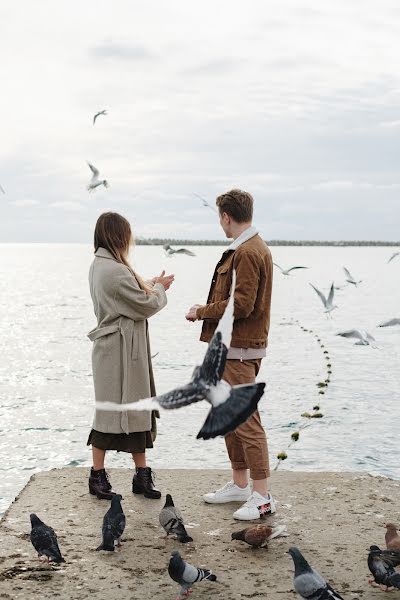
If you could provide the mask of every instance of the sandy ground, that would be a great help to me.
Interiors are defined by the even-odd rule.
[[[205,599],[228,599],[261,598],[271,600],[295,599],[292,582],[292,562],[286,551],[290,545],[298,545],[307,558],[346,599],[368,600],[386,596],[383,591],[368,586],[367,549],[372,542],[384,546],[384,521],[389,520],[400,524],[400,481],[360,474],[277,472],[272,479],[272,491],[279,502],[277,513],[266,522],[286,524],[289,536],[272,540],[268,549],[254,550],[241,542],[231,541],[231,532],[243,527],[231,518],[237,504],[213,506],[203,504],[200,495],[223,484],[229,476],[228,472],[212,470],[166,470],[157,472],[157,484],[164,493],[170,492],[183,513],[194,542],[185,546],[172,539],[165,539],[158,523],[158,513],[165,500],[149,500],[131,494],[131,470],[111,470],[112,485],[124,496],[123,506],[128,520],[122,550],[114,553],[94,552],[101,539],[100,530],[103,517],[109,502],[96,500],[87,493],[87,469],[68,468],[35,474],[0,522],[0,598],[13,600],[18,598],[83,600],[92,599],[175,599],[178,585],[168,579],[167,566],[171,551],[176,547],[188,561],[197,566],[212,568],[221,583],[203,582],[195,586],[192,598]],[[35,512],[57,532],[61,549],[67,562],[60,567],[47,567],[39,562],[29,540],[29,512]],[[393,592],[392,597],[400,597],[400,592]]]

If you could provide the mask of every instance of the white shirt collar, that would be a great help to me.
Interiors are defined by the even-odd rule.
[[[257,229],[253,226],[249,226],[247,229],[242,232],[240,236],[233,241],[228,247],[228,250],[236,250],[239,246],[253,237],[258,234],[258,233]]]

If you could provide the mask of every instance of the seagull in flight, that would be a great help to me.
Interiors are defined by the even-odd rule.
[[[398,256],[400,255],[400,252],[398,251],[392,254],[392,255],[387,262],[389,263]]]
[[[355,345],[370,345],[376,348],[376,346],[374,346],[375,338],[366,331],[362,330],[353,329],[337,333],[336,335],[339,336],[351,339],[356,339]]]
[[[388,327],[393,326],[400,325],[400,318],[395,318],[384,321],[377,326],[379,327]]]
[[[175,254],[184,254],[190,256],[197,256],[193,252],[185,248],[173,249],[170,245],[166,244],[162,246],[165,252],[166,252],[167,256],[172,256]]]
[[[207,200],[200,195],[196,193],[193,193],[194,195],[202,201],[204,207],[206,207],[210,209],[214,212],[217,213],[218,211],[213,206],[209,204]]]
[[[285,276],[289,276],[291,271],[298,269],[306,269],[309,267],[301,266],[295,266],[290,268],[286,270],[281,267],[276,263],[274,262],[273,264],[280,269],[281,273]]]
[[[96,120],[99,116],[104,115],[104,116],[108,114],[107,111],[108,110],[103,110],[96,113],[93,118],[93,127],[95,124]]]
[[[234,295],[236,276],[234,271],[232,279],[231,292],[226,309],[211,340],[201,365],[195,367],[190,382],[162,395],[126,404],[117,404],[110,402],[96,402],[96,409],[124,412],[130,410],[153,410],[160,407],[164,409],[177,409],[204,400],[212,406],[204,423],[197,435],[197,439],[209,439],[225,435],[235,430],[238,426],[246,421],[256,409],[259,401],[264,394],[265,382],[232,386],[222,379],[228,352],[231,341],[234,318]]]
[[[4,188],[0,185],[0,190],[4,195],[5,193],[5,192]]]
[[[87,187],[88,190],[91,191],[102,185],[106,188],[110,186],[109,185],[108,182],[104,179],[105,180],[100,180],[99,176],[99,172],[97,168],[92,164],[88,162],[87,163],[89,167],[92,172],[92,177]]]
[[[332,283],[328,297],[326,299],[325,295],[312,284],[308,284],[313,288],[320,298],[325,308],[325,313],[330,314],[334,309],[339,307],[337,305],[333,304],[334,294],[335,290],[334,283]]]
[[[343,269],[345,273],[347,282],[356,286],[360,283],[361,283],[362,280],[356,281],[355,278],[354,278],[346,267],[343,267]]]

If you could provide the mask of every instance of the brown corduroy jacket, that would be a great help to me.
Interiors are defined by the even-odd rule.
[[[270,323],[270,314],[273,272],[273,266],[271,252],[260,236],[256,234],[239,246],[236,250],[230,249],[224,252],[215,269],[206,305],[199,307],[196,312],[198,319],[204,320],[200,340],[207,342],[211,340],[218,323],[224,312],[229,298],[233,268],[236,272],[236,286],[234,294],[234,323],[231,347],[246,348],[265,348],[268,344],[268,335]]]

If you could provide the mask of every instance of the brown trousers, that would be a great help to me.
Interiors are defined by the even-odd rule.
[[[230,433],[225,436],[225,441],[232,468],[234,470],[250,469],[250,477],[254,480],[267,479],[270,475],[269,458],[267,440],[264,428],[261,423],[259,412],[256,410],[247,421],[238,427],[235,431]],[[254,383],[260,368],[261,363],[261,359],[240,361],[235,359],[227,359],[223,379],[233,386],[239,384]]]

